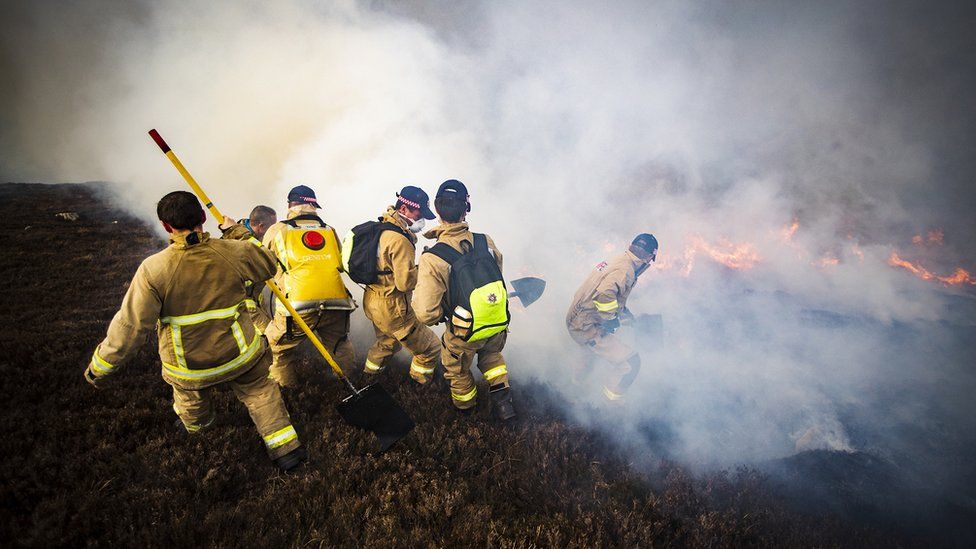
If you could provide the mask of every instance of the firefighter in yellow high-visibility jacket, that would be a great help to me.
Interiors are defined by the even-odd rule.
[[[265,443],[269,455],[280,469],[291,470],[305,460],[305,454],[291,421],[278,387],[268,376],[271,357],[265,339],[255,328],[248,310],[255,306],[250,291],[254,283],[269,279],[275,271],[275,260],[263,249],[242,241],[212,239],[202,230],[205,214],[197,198],[191,193],[179,191],[165,195],[157,205],[157,215],[170,236],[170,246],[142,261],[130,284],[120,309],[111,322],[106,337],[97,347],[85,372],[86,380],[97,387],[102,385],[104,377],[114,373],[142,347],[150,330],[156,326],[163,379],[173,387],[174,408],[187,432],[196,433],[209,427],[215,420],[211,392],[219,385],[228,385],[245,405]]]
[[[271,226],[264,236],[263,243],[280,264],[274,279],[306,323],[314,331],[342,369],[349,372],[355,367],[354,349],[349,339],[350,314],[357,306],[341,278],[341,255],[338,236],[333,228],[325,223],[317,214],[319,207],[314,191],[307,186],[298,185],[289,192],[287,218]],[[283,387],[298,387],[299,381],[295,370],[300,346],[307,338],[281,304],[276,304],[272,321],[265,332],[273,353],[271,376]]]
[[[611,401],[620,401],[636,378],[641,366],[640,358],[637,352],[618,338],[614,333],[622,321],[626,322],[633,319],[626,307],[626,302],[639,276],[656,258],[658,243],[654,235],[643,233],[634,239],[627,251],[609,261],[598,264],[576,293],[566,317],[567,328],[571,337],[584,350],[573,366],[573,378],[578,381],[591,370],[595,358],[602,358],[611,364],[611,371],[605,382],[603,389],[604,396]]]

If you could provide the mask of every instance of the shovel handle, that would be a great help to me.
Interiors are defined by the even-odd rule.
[[[155,129],[151,129],[148,133],[193,190],[196,195],[204,202],[204,206],[211,212],[219,224],[224,224],[224,217],[211,200],[184,166],[159,133]]]

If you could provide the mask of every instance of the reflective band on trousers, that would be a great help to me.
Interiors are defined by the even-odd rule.
[[[378,372],[382,370],[382,366],[374,363],[370,360],[366,360],[365,367],[366,370],[372,372]]]
[[[277,431],[276,431],[270,435],[263,437],[268,449],[275,449],[297,439],[297,433],[292,425],[288,425],[288,426]]]
[[[435,371],[435,367],[424,367],[420,365],[414,361],[412,361],[410,370],[424,375],[431,374]]]
[[[222,365],[208,369],[194,370],[187,368],[183,365],[178,366],[163,362],[163,368],[164,372],[178,379],[193,380],[197,381],[210,379],[227,373],[250,361],[261,347],[261,338],[259,334],[255,333],[254,339],[238,357]]]
[[[608,400],[615,401],[622,399],[625,395],[611,391],[608,387],[604,387],[603,390],[604,395]]]
[[[454,400],[461,402],[466,402],[471,400],[476,397],[477,391],[477,387],[476,387],[466,394],[460,395],[452,392],[452,396]]]
[[[604,303],[594,300],[593,302],[599,312],[611,312],[615,311],[618,307],[618,301],[614,300],[610,302]]]
[[[109,363],[99,356],[97,347],[93,354],[92,361],[92,365],[97,372],[101,374],[105,374],[110,372],[114,369],[114,365]]]
[[[507,375],[507,369],[505,363],[496,367],[490,369],[483,374],[486,379],[490,382],[499,377],[503,375]]]

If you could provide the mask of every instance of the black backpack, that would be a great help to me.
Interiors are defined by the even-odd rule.
[[[424,252],[434,254],[451,265],[445,313],[445,319],[455,335],[467,341],[475,341],[485,339],[503,331],[509,326],[510,318],[507,302],[507,292],[503,276],[494,257],[489,249],[485,235],[475,233],[473,237],[474,244],[462,253],[445,243],[438,243]],[[464,242],[462,248],[468,245]]]
[[[345,237],[342,244],[342,265],[344,270],[354,282],[361,284],[373,284],[377,282],[379,275],[392,274],[390,270],[378,271],[378,253],[380,236],[385,231],[395,231],[410,239],[399,226],[388,222],[378,221],[368,221],[353,228]]]

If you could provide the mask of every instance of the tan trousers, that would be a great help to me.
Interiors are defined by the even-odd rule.
[[[608,400],[619,400],[634,381],[640,364],[638,353],[614,334],[603,334],[599,329],[577,330],[568,326],[568,331],[575,342],[580,345],[582,352],[578,352],[571,363],[573,379],[575,383],[580,383],[591,371],[597,358],[603,359],[610,364],[609,370],[605,375],[603,391]]]
[[[295,369],[301,355],[300,345],[307,343],[311,345],[298,325],[294,324],[291,335],[287,333],[287,317],[277,312],[268,327],[266,333],[273,355],[273,360],[270,370],[271,377],[284,387],[297,387],[299,383]],[[348,338],[349,326],[349,311],[317,311],[303,314],[302,318],[313,330],[341,368],[346,372],[351,372],[355,365],[354,349]],[[328,370],[329,365],[322,365]]]
[[[368,351],[364,371],[368,374],[376,374],[384,370],[383,361],[405,347],[413,356],[410,369],[411,378],[422,384],[427,383],[433,376],[440,353],[440,342],[431,329],[419,321],[410,307],[408,298],[404,295],[382,297],[367,290],[364,296],[363,308],[368,319],[373,323],[376,341]]]
[[[182,421],[188,432],[195,433],[210,426],[215,418],[212,400],[214,388],[226,385],[232,389],[236,396],[246,407],[258,431],[263,438],[269,455],[274,460],[301,446],[296,432],[292,424],[277,384],[267,377],[271,360],[271,352],[266,350],[254,366],[234,379],[201,390],[190,390],[182,388],[170,382],[173,388],[174,401],[173,408]]]
[[[509,379],[504,357],[501,353],[506,343],[507,330],[486,339],[473,342],[467,342],[455,336],[447,329],[442,339],[441,359],[445,372],[444,377],[450,382],[452,401],[458,409],[469,409],[476,405],[477,388],[470,372],[475,355],[478,359],[477,366],[491,387],[499,384],[508,387]]]

